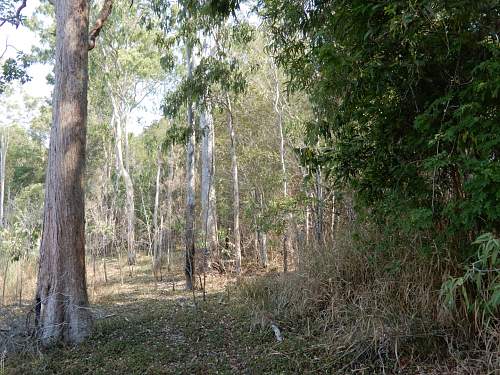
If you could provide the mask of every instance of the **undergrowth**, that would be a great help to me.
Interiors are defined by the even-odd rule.
[[[388,373],[423,374],[436,373],[493,374],[500,370],[500,333],[498,321],[493,317],[489,324],[479,329],[471,329],[471,324],[466,318],[460,318],[444,307],[440,298],[440,288],[448,273],[446,263],[432,257],[415,255],[408,251],[404,257],[391,251],[382,253],[360,246],[346,236],[336,241],[335,246],[325,246],[319,250],[309,249],[303,250],[301,267],[293,273],[272,275],[242,280],[238,288],[241,298],[251,311],[256,326],[266,327],[271,321],[283,329],[288,347],[288,358],[295,358],[297,373],[307,372],[312,368],[323,372],[344,373],[355,371],[379,374]]]

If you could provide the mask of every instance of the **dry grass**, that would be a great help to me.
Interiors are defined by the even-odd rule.
[[[9,354],[3,361],[0,352],[0,374],[217,374],[277,374],[275,363],[280,363],[278,358],[266,364],[267,369],[262,370],[260,359],[262,353],[271,353],[274,349],[275,341],[272,335],[249,330],[249,322],[246,307],[242,306],[225,287],[234,280],[233,276],[207,275],[206,301],[201,290],[196,291],[196,304],[193,300],[193,294],[183,290],[183,258],[180,252],[176,258],[173,269],[163,281],[154,282],[148,257],[140,256],[131,276],[125,274],[122,283],[119,264],[116,260],[108,262],[108,282],[102,279],[99,271],[93,281],[92,269],[89,275],[89,285],[94,291],[90,293],[96,319],[94,331],[90,339],[76,347],[59,346],[48,350],[24,350]],[[172,287],[175,280],[175,291]]]
[[[285,275],[275,272],[282,268],[279,255],[273,259],[270,273],[266,274],[257,266],[238,279],[231,275],[206,275],[207,302],[203,303],[203,294],[199,289],[196,293],[197,309],[192,301],[192,293],[184,291],[183,256],[181,251],[174,253],[172,272],[163,271],[163,281],[154,281],[149,257],[139,255],[137,266],[132,270],[116,259],[107,259],[107,282],[102,261],[96,263],[95,273],[92,261],[87,262],[89,295],[97,320],[95,337],[78,349],[62,349],[34,357],[25,350],[22,357],[26,362],[19,368],[15,359],[7,363],[7,373],[38,373],[66,373],[70,362],[73,374],[93,370],[103,373],[116,373],[130,367],[132,373],[237,373],[273,374],[286,373],[320,374],[324,373],[403,374],[500,374],[499,331],[498,324],[471,336],[464,321],[455,321],[439,304],[438,291],[446,268],[439,262],[422,257],[376,252],[357,247],[347,237],[338,240],[335,248],[302,250],[300,269]],[[14,304],[0,310],[0,369],[4,350],[21,352],[29,343],[25,323],[34,288],[34,274],[25,271],[25,285],[33,285],[24,291],[24,306],[19,307]],[[276,342],[269,323],[277,323],[286,339],[280,343]],[[152,357],[150,346],[152,342],[159,347]],[[109,360],[115,358],[127,358],[126,362]],[[245,264],[247,271],[252,265]]]
[[[309,352],[309,358],[317,358],[322,364],[319,370],[337,373],[354,372],[370,373],[441,374],[500,374],[500,332],[498,323],[471,336],[465,322],[455,321],[439,304],[439,290],[444,272],[443,266],[427,258],[409,255],[404,257],[357,248],[347,237],[338,241],[335,247],[327,247],[321,251],[304,250],[302,256],[303,262],[300,270],[284,275],[277,274],[242,281],[239,285],[241,296],[252,309],[256,326],[271,319],[276,322],[297,341],[297,351]]]
[[[17,304],[22,304],[33,298],[33,293],[36,283],[36,277],[37,265],[35,260],[30,258],[11,262],[5,259],[0,259],[0,306],[3,306]]]

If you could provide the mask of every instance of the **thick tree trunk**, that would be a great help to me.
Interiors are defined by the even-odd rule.
[[[8,146],[8,136],[5,129],[0,135],[0,228],[2,228],[4,224],[4,212],[5,190],[6,163],[7,152]]]
[[[79,343],[90,335],[92,324],[92,314],[88,307],[85,267],[85,220],[83,180],[85,161],[87,107],[88,57],[88,0],[63,1],[59,0],[55,2],[56,12],[56,32],[55,83],[53,101],[53,122],[51,131],[46,186],[43,228],[36,295],[35,320],[39,337],[43,345],[50,345],[60,341],[71,343]]]
[[[230,148],[232,171],[233,193],[233,223],[235,270],[237,274],[241,273],[241,239],[239,219],[239,213],[240,207],[239,198],[239,189],[238,168],[236,150],[236,136],[233,121],[233,117],[230,96],[226,93],[227,117],[227,123],[230,140]]]
[[[204,244],[203,265],[205,273],[211,267],[210,262],[212,257],[216,255],[218,245],[217,240],[216,209],[216,198],[214,182],[214,127],[210,103],[207,99],[206,106],[201,115],[200,122],[200,126],[202,133],[202,161],[201,184],[201,198],[202,220],[202,236]]]
[[[195,146],[196,142],[194,125],[193,110],[193,104],[189,100],[187,114],[188,130],[189,134],[187,138],[186,153],[186,201],[185,224],[185,242],[186,248],[185,267],[186,289],[192,290],[194,286],[195,264],[194,265],[195,255],[195,168]],[[188,75],[188,79],[192,77],[192,71],[193,67],[192,60],[192,46],[187,42],[186,53]]]

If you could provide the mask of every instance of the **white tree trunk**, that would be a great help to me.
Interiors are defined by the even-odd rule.
[[[159,261],[158,268],[160,275],[160,279],[161,281],[163,276],[162,273],[162,269],[164,254],[165,239],[164,232],[164,215],[160,213],[160,219],[159,232],[158,239],[159,257]]]
[[[259,223],[257,227],[258,232],[259,254],[260,259],[262,267],[267,268],[268,264],[267,245],[267,235],[266,231],[262,227],[262,223]],[[260,192],[260,204],[259,217],[262,218],[264,209],[264,199],[263,194],[264,193]]]
[[[173,247],[172,224],[172,195],[174,179],[174,154],[173,145],[170,145],[168,159],[167,163],[168,167],[168,177],[166,191],[166,241],[167,263],[167,270],[170,271],[170,261],[171,253],[174,249]]]
[[[153,216],[153,269],[154,277],[157,278],[158,276],[157,274],[161,265],[161,261],[162,251],[160,242],[161,235],[161,231],[158,225],[159,206],[159,202],[161,177],[161,169],[162,165],[161,156],[161,149],[162,148],[158,147],[157,154],[157,169],[155,191],[155,196]]]
[[[259,211],[257,208],[258,203],[257,196],[257,191],[256,188],[253,192],[254,210],[253,209],[254,229],[254,250],[255,260],[259,262],[260,254],[259,256],[260,246],[260,218]]]
[[[0,135],[0,228],[2,228],[4,224],[4,212],[5,190],[6,163],[8,145],[8,135],[6,134],[7,130],[5,128]]]
[[[264,268],[267,268],[268,264],[267,247],[267,233],[265,232],[261,232],[260,237],[260,251],[261,263]]]
[[[119,173],[124,180],[126,195],[127,230],[127,243],[128,265],[134,265],[136,260],[135,245],[135,216],[134,193],[133,183],[125,163],[124,158],[123,145],[126,144],[126,115],[120,113],[115,100],[111,97],[113,105],[113,112],[112,121],[115,131],[116,136],[115,145],[115,149],[117,162],[117,166]]]
[[[227,117],[227,123],[230,140],[230,149],[232,170],[233,192],[233,223],[235,270],[237,274],[241,273],[241,239],[239,219],[239,211],[240,207],[239,198],[239,191],[238,168],[236,150],[236,138],[233,120],[231,101],[228,93],[226,93]]]
[[[322,180],[321,171],[319,167],[316,171],[316,211],[315,224],[316,244],[321,245],[323,241],[323,197]]]
[[[201,183],[201,198],[202,220],[202,238],[204,243],[203,264],[205,272],[210,269],[210,261],[212,257],[216,255],[218,245],[217,242],[216,202],[216,198],[214,182],[214,127],[210,102],[207,100],[200,119],[200,126],[202,133],[202,160]]]
[[[194,286],[195,266],[194,262],[195,258],[195,147],[196,143],[193,113],[193,105],[190,100],[187,104],[187,113],[188,133],[186,149],[186,200],[185,223],[185,242],[186,248],[185,267],[186,289],[192,290]],[[188,41],[186,48],[186,59],[188,75],[188,79],[192,79],[192,72],[193,68],[192,59],[192,47]]]
[[[274,108],[277,118],[277,123],[280,139],[280,159],[282,172],[283,188],[283,195],[285,199],[288,197],[288,186],[287,171],[285,161],[285,142],[283,128],[283,107],[281,99],[279,81],[279,77],[277,68],[273,63],[274,85],[275,94],[274,101]],[[291,238],[292,234],[291,231],[292,213],[287,213],[285,221],[285,225],[283,237],[283,268],[284,272],[288,272],[288,257],[291,253]]]
[[[335,240],[335,235],[336,215],[336,204],[335,193],[333,190],[332,195],[332,202],[331,221],[331,229],[330,227],[331,233],[331,239],[333,243]]]

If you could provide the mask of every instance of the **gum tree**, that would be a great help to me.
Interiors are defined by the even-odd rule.
[[[58,342],[79,343],[91,334],[92,316],[88,301],[85,268],[85,231],[83,178],[85,165],[87,111],[88,65],[88,51],[94,47],[96,38],[111,11],[112,1],[106,1],[93,29],[88,31],[89,13],[87,0],[73,0],[69,1],[57,0],[54,4],[56,12],[55,84],[53,98],[53,114],[46,179],[45,202],[39,269],[36,292],[35,321],[38,334],[44,346]]]

